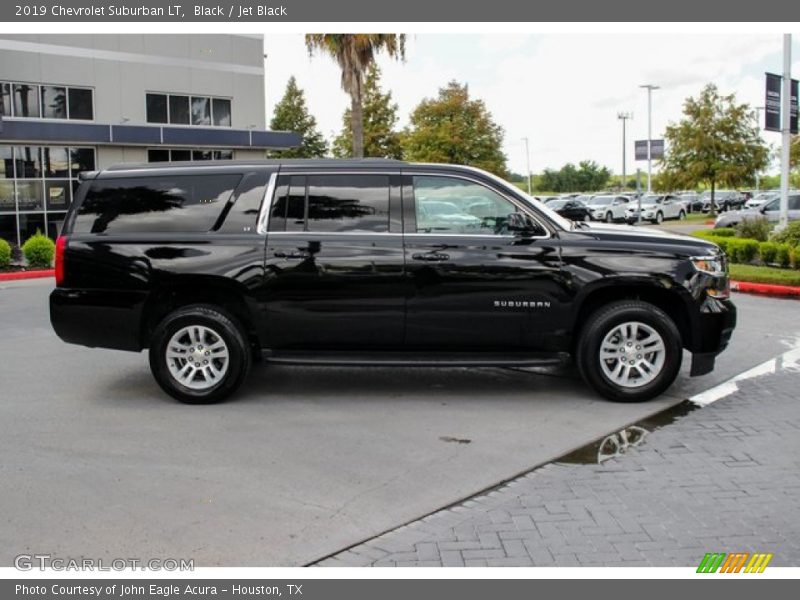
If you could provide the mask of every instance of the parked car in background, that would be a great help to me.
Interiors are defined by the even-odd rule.
[[[774,198],[779,196],[779,192],[775,191],[771,191],[767,192],[762,192],[757,194],[752,198],[746,201],[744,207],[746,209],[750,209],[757,208],[765,204]]]
[[[535,198],[544,204],[547,204],[552,201],[562,199],[558,196],[552,195],[548,195],[546,196],[534,196]]]
[[[648,194],[641,198],[641,214],[642,220],[647,220],[653,223],[659,224],[666,219],[684,219],[686,215],[686,211],[684,205],[679,200],[677,196],[671,195]],[[626,211],[626,220],[630,223],[637,221],[639,216],[638,203],[629,203],[631,204]]]
[[[681,192],[677,194],[678,200],[683,206],[686,213],[692,212],[692,207],[694,203],[698,200],[699,196],[698,192],[689,191],[685,192]]]
[[[780,217],[780,197],[776,196],[771,200],[759,207],[750,209],[746,209],[735,211],[730,211],[720,215],[716,220],[714,228],[733,227],[745,220],[754,220],[760,218],[765,218],[771,222],[778,222]],[[800,220],[800,193],[794,192],[788,197],[788,217],[790,221]]]
[[[745,197],[736,190],[716,190],[714,196],[717,211],[722,212],[742,208],[745,202]],[[709,212],[711,205],[711,191],[705,191],[700,196],[692,205],[692,212]]]
[[[552,209],[562,216],[573,221],[590,221],[592,216],[592,211],[582,201],[575,199],[559,199],[551,202],[547,203],[548,208]]]
[[[629,204],[630,199],[626,196],[614,195],[595,195],[587,199],[585,204],[591,211],[592,220],[610,222],[621,221],[626,219],[626,210]]]

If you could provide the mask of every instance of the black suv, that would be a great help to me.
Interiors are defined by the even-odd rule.
[[[603,396],[620,401],[642,401],[660,394],[676,379],[684,347],[693,354],[691,375],[712,371],[716,355],[726,347],[735,323],[735,309],[730,301],[726,259],[717,246],[703,240],[639,228],[570,222],[495,176],[467,167],[382,160],[340,161],[283,161],[176,163],[119,166],[85,175],[57,242],[56,287],[50,298],[51,321],[58,336],[70,343],[134,351],[149,349],[150,368],[163,390],[182,401],[196,403],[219,401],[240,387],[253,362],[332,365],[526,366],[556,364],[572,357],[586,381]]]

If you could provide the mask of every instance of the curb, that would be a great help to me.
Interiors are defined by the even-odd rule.
[[[4,273],[0,273],[0,281],[7,281],[31,279],[40,278],[55,277],[55,269],[48,269],[46,270],[38,270],[24,271]]]
[[[800,297],[800,287],[796,286],[787,286],[783,285],[746,282],[731,281],[731,290],[744,293],[750,293],[778,297]]]

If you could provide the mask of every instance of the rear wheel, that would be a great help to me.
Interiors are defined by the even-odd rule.
[[[637,301],[621,301],[604,306],[590,316],[578,339],[576,362],[585,381],[600,394],[611,400],[623,402],[635,402],[649,400],[664,392],[674,381],[680,369],[682,358],[682,350],[680,334],[672,320],[660,309],[648,303]]]
[[[686,215],[685,211],[681,210],[679,213],[678,218],[680,220],[684,220],[686,217]]]
[[[251,357],[243,330],[233,317],[218,307],[207,305],[193,305],[176,310],[163,319],[156,329],[150,345],[149,356],[151,370],[157,382],[164,391],[182,402],[195,404],[219,402],[227,398],[239,388],[250,369]]]

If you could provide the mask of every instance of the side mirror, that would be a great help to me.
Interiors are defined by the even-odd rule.
[[[514,212],[508,215],[506,223],[508,230],[514,234],[524,236],[528,236],[539,235],[543,233],[542,228],[529,217],[521,213]]]

